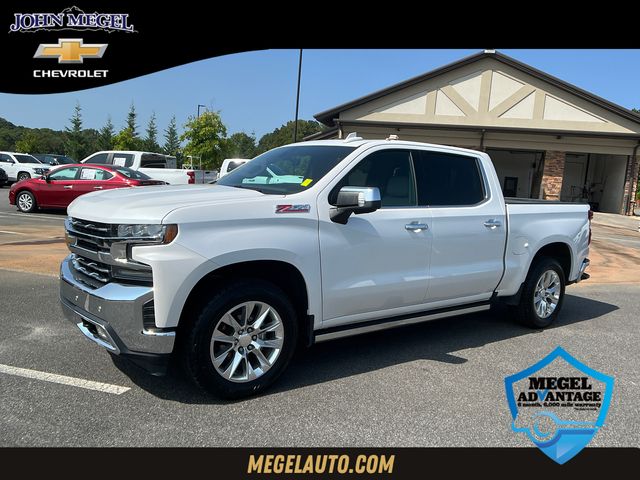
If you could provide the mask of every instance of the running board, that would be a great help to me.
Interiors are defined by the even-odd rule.
[[[346,337],[388,329],[403,326],[415,324],[438,319],[489,310],[490,308],[490,302],[482,302],[456,307],[448,307],[420,313],[358,323],[318,330],[315,332],[314,339],[316,343]]]

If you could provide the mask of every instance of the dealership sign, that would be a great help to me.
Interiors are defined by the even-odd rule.
[[[29,32],[45,30],[53,31],[56,30],[95,30],[112,31],[135,32],[134,25],[129,23],[129,14],[123,13],[86,13],[77,7],[70,7],[58,13],[45,12],[31,13],[14,13],[14,21],[9,28],[9,32]]]

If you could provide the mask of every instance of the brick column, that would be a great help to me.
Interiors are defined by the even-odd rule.
[[[541,183],[543,199],[554,200],[559,200],[562,186],[565,161],[565,152],[557,151],[545,151],[544,166]]]
[[[626,180],[624,187],[623,199],[627,203],[622,205],[622,211],[619,213],[624,213],[627,208],[627,215],[633,215],[633,208],[629,208],[629,202],[635,202],[635,198],[637,190],[638,184],[639,167],[638,156],[632,157],[629,160],[625,178]]]

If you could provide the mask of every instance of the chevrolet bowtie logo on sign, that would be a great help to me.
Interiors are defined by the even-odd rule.
[[[83,63],[84,58],[101,58],[106,50],[108,44],[84,44],[82,39],[59,39],[58,44],[40,44],[33,58],[57,58],[59,64],[79,64]]]

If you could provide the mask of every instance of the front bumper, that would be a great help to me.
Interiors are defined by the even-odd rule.
[[[143,306],[153,299],[153,287],[129,285],[112,282],[95,289],[90,288],[76,277],[72,268],[70,255],[61,263],[60,278],[60,300],[65,317],[79,328],[86,337],[114,354],[128,357],[155,373],[162,373],[164,363],[163,358],[168,356],[173,351],[175,340],[175,331],[166,329],[146,329],[143,320]]]

